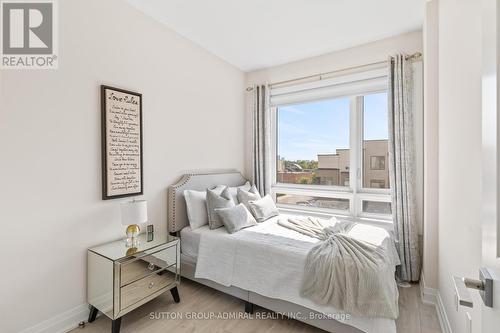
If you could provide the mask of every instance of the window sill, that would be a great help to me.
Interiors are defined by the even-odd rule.
[[[363,217],[355,217],[348,215],[321,212],[317,212],[309,210],[293,209],[292,208],[278,207],[280,213],[292,215],[301,215],[312,216],[320,218],[325,218],[327,219],[333,217],[340,218],[338,219],[364,224],[371,225],[383,228],[389,231],[394,231],[393,221],[388,219],[389,220],[378,219]]]
[[[295,184],[277,183],[272,185],[272,190],[277,193],[299,192],[304,193],[309,193],[312,195],[332,196],[332,194],[349,195],[353,195],[354,191],[349,187],[336,186],[322,185],[311,185]],[[390,189],[366,188],[361,188],[356,191],[358,195],[370,195],[387,196],[391,194]]]

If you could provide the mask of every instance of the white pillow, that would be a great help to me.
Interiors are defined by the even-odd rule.
[[[245,228],[257,225],[257,223],[255,219],[245,206],[243,204],[239,204],[230,208],[226,208],[214,209],[221,219],[225,227],[229,233],[233,233]]]
[[[185,197],[188,218],[191,229],[193,230],[202,226],[208,224],[208,215],[206,205],[206,191],[184,190],[184,199]]]
[[[249,201],[250,210],[255,218],[258,222],[262,222],[272,217],[279,215],[279,212],[271,196],[268,194],[262,198],[258,200],[253,201]]]

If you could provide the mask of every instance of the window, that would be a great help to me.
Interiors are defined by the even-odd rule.
[[[385,181],[383,180],[371,179],[370,182],[370,188],[385,188]]]
[[[337,98],[333,87],[327,91],[332,97],[322,95],[317,98],[301,89],[296,95],[291,93],[289,88],[283,88],[281,96],[277,91],[273,108],[273,138],[276,160],[273,183],[273,189],[278,207],[327,212],[358,217],[368,217],[382,219],[391,219],[390,188],[388,168],[388,109],[385,78],[379,85],[377,89],[355,90],[350,94],[344,94],[346,87]]]
[[[389,172],[386,166],[386,156],[388,159],[388,116],[387,93],[368,94],[362,97],[363,101],[362,103],[363,133],[363,187],[368,188],[389,188]]]
[[[385,156],[370,156],[370,169],[373,170],[385,170]]]
[[[349,151],[350,129],[349,123],[350,117],[350,98],[341,98],[300,104],[289,106],[278,107],[277,111],[278,133],[278,156],[276,172],[277,183],[298,184],[308,184],[338,186],[349,186]]]
[[[322,197],[316,196],[300,195],[290,194],[278,194],[276,200],[278,204],[289,205],[296,205],[304,207],[315,208],[321,208],[339,211],[349,212],[350,208],[350,203],[349,199],[335,198]]]
[[[375,201],[363,200],[362,203],[362,210],[364,213],[377,214],[391,214],[392,210],[391,209],[391,203],[389,202],[379,202]]]

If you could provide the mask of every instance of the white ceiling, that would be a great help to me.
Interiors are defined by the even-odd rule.
[[[230,0],[127,0],[132,5],[214,54],[244,71],[248,71],[273,66],[362,44],[407,32],[421,29],[423,22],[424,0]]]

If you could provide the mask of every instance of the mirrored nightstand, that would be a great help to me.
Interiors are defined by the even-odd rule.
[[[94,321],[99,310],[112,320],[112,333],[119,333],[122,316],[169,290],[177,304],[180,300],[177,287],[180,282],[180,242],[178,238],[170,235],[150,234],[140,234],[137,247],[127,247],[124,240],[115,241],[88,249],[87,301],[91,306],[89,317],[89,324]]]

